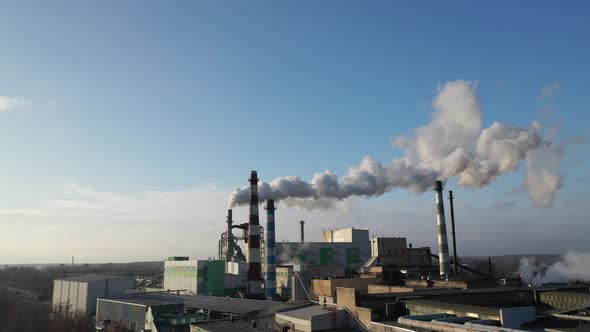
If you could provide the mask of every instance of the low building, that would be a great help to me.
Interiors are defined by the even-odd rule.
[[[344,309],[333,307],[323,307],[315,305],[302,308],[276,313],[275,320],[280,331],[288,330],[289,331],[304,331],[308,332],[335,329],[346,328],[350,326],[348,312]]]
[[[272,326],[275,312],[299,308],[303,305],[294,305],[281,302],[209,296],[203,295],[179,295],[164,293],[138,293],[109,298],[98,298],[96,321],[97,327],[102,328],[110,326],[124,328],[134,332],[147,331],[188,331],[192,323],[212,319],[222,319],[233,315],[237,320],[255,321],[258,326]]]
[[[54,311],[67,312],[89,316],[95,315],[96,311],[97,297],[117,296],[124,294],[127,289],[132,289],[134,285],[134,281],[126,277],[94,274],[84,274],[82,275],[72,276],[63,278],[55,279],[53,283],[53,292],[52,303]]]
[[[568,310],[590,306],[590,293],[572,292],[549,291],[545,292],[542,292],[538,295],[541,302],[549,305],[555,308]]]
[[[414,248],[408,247],[406,238],[400,237],[381,237],[371,239],[371,253],[372,257],[377,257],[376,264],[384,266],[397,266],[401,267],[414,266],[428,266],[432,265],[432,259],[430,249],[429,247]]]
[[[367,294],[369,285],[374,285],[379,284],[380,280],[376,278],[337,278],[335,279],[313,279],[312,282],[314,295],[320,303],[332,304],[337,302],[336,290],[340,287],[353,289],[363,294]]]
[[[217,296],[225,296],[225,261],[219,260],[183,260],[166,260],[164,266],[164,272],[163,289],[166,291],[177,291],[192,294],[207,294]]]

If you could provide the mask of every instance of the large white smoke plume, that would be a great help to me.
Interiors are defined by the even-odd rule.
[[[441,85],[433,102],[434,110],[430,124],[419,128],[411,136],[398,136],[393,144],[404,150],[405,156],[384,165],[368,156],[363,158],[360,165],[350,167],[348,173],[341,178],[329,170],[314,175],[311,181],[307,182],[296,176],[288,176],[274,179],[269,183],[259,182],[260,201],[270,198],[306,208],[326,207],[352,196],[379,196],[395,188],[405,188],[417,193],[425,192],[437,181],[457,177],[459,186],[478,188],[488,185],[498,176],[515,170],[522,160],[526,160],[526,174],[523,184],[535,206],[548,207],[552,205],[556,192],[560,187],[561,179],[558,173],[560,150],[541,135],[539,125],[535,122],[527,129],[504,123],[494,122],[490,127],[482,129],[482,116],[478,98],[476,94],[477,82],[465,81],[452,81]],[[249,187],[235,188],[229,200],[229,207],[249,204]]]
[[[538,285],[546,283],[577,281],[590,281],[590,253],[577,252],[571,251],[566,254],[561,260],[550,265],[537,263],[535,259],[523,257],[520,261],[520,265],[519,269],[522,281],[527,284]]]

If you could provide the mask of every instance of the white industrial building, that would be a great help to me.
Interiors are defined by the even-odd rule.
[[[226,267],[224,261],[218,260],[187,260],[183,257],[181,258],[169,258],[164,265],[164,270],[163,289],[166,291],[174,291],[186,294],[206,294],[220,296],[224,296],[224,283],[225,281],[224,274]]]
[[[73,313],[91,316],[96,313],[97,298],[101,297],[116,296],[125,294],[126,290],[134,287],[134,281],[126,277],[91,274],[80,275],[62,278],[54,280],[53,295],[52,302],[54,310],[59,311],[68,311]]]

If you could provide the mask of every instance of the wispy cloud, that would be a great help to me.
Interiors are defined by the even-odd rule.
[[[546,84],[544,85],[540,95],[539,94],[538,100],[540,101],[546,98],[552,97],[556,92],[560,89],[561,85],[559,82],[554,82],[556,83]]]
[[[0,96],[0,112],[8,111],[13,110],[29,107],[32,103],[30,101],[22,98],[13,98],[4,96]]]

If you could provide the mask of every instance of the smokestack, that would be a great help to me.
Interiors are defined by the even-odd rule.
[[[227,220],[226,241],[227,239],[226,248],[226,255],[225,257],[227,262],[232,261],[233,256],[231,258],[232,253],[231,249],[231,244],[232,228],[233,220],[232,213],[232,209],[228,209],[227,214]]]
[[[276,278],[275,255],[275,210],[276,210],[273,199],[268,199],[266,205],[267,215],[266,238],[266,266],[265,295],[266,299],[274,299],[276,296]]]
[[[249,220],[248,243],[248,257],[247,290],[248,294],[261,294],[261,284],[262,278],[261,274],[260,249],[260,232],[258,206],[258,179],[256,171],[251,171],[251,175],[249,180],[250,184],[250,203]]]
[[[437,210],[438,241],[439,249],[439,260],[440,276],[448,276],[450,268],[449,263],[449,254],[447,236],[445,217],[444,209],[443,188],[441,181],[436,181],[435,186]]]
[[[304,224],[305,224],[304,220],[302,220],[300,221],[301,243],[304,243]]]
[[[453,247],[453,251],[454,259],[453,257],[454,265],[454,275],[457,276],[458,274],[458,266],[457,247],[456,242],[455,223],[454,212],[454,208],[453,199],[454,201],[453,191],[449,191],[450,209],[451,220],[452,226],[452,235]]]

